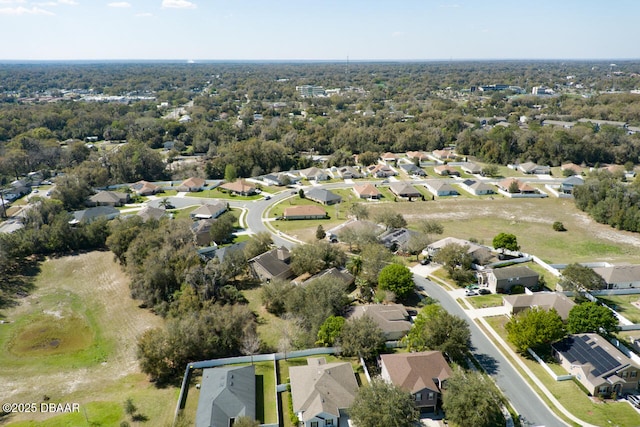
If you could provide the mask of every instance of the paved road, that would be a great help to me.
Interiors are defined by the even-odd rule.
[[[502,355],[491,341],[484,334],[450,295],[440,286],[422,277],[414,275],[414,280],[417,286],[439,302],[448,312],[464,319],[469,323],[472,336],[472,352],[487,372],[493,377],[500,388],[508,398],[516,410],[523,418],[523,426],[544,426],[548,427],[565,426],[566,424],[559,419],[555,415],[531,388],[520,375]]]

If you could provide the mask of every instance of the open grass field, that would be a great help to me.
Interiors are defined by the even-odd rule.
[[[599,401],[587,395],[576,381],[557,381],[553,378],[533,359],[521,357],[527,366],[563,406],[570,412],[587,423],[602,426],[637,427],[640,423],[640,415],[626,402]],[[509,319],[505,316],[497,316],[486,319],[492,328],[502,337],[506,340],[506,333],[504,325]],[[556,373],[567,374],[558,363],[548,363],[552,370]]]
[[[640,238],[637,234],[621,231],[595,222],[584,213],[576,209],[572,200],[560,199],[551,197],[546,199],[462,198],[440,199],[436,201],[388,204],[384,203],[368,205],[373,218],[379,210],[390,208],[404,215],[410,226],[422,218],[439,221],[444,227],[444,236],[452,236],[466,239],[474,238],[483,243],[490,245],[494,236],[501,232],[512,233],[516,235],[522,250],[536,255],[548,262],[559,263],[606,261],[615,263],[630,262],[638,262],[637,250],[640,245]],[[554,232],[551,225],[556,221],[560,221],[567,227],[567,232]]]
[[[166,426],[171,424],[178,390],[172,387],[158,389],[140,372],[135,353],[137,336],[150,327],[162,327],[164,320],[141,308],[129,296],[128,280],[109,252],[92,252],[43,261],[32,293],[19,301],[19,305],[3,311],[4,319],[11,323],[0,324],[0,357],[0,402],[22,402],[79,403],[80,413],[53,416],[45,413],[16,414],[0,418],[0,425],[21,426],[113,426],[127,420],[122,403],[130,397],[150,425]]]

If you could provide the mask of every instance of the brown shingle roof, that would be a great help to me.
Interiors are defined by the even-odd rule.
[[[410,353],[386,354],[380,356],[381,360],[387,371],[392,382],[396,385],[412,393],[418,392],[426,388],[435,391],[440,391],[440,382],[444,381],[452,375],[452,371],[440,351],[427,351],[426,352]]]

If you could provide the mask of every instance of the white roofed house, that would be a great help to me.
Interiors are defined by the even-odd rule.
[[[495,194],[495,188],[491,185],[481,181],[471,180],[473,179],[468,179],[463,181],[460,185],[464,190],[475,195],[484,195]]]
[[[190,213],[190,217],[195,220],[204,219],[213,219],[217,218],[225,212],[226,212],[228,208],[228,204],[224,202],[215,202],[202,205]]]
[[[434,179],[432,180],[428,180],[424,183],[424,187],[435,196],[441,197],[442,196],[454,196],[459,195],[458,191],[450,184],[446,180],[438,179]]]
[[[328,173],[323,170],[316,167],[311,167],[306,169],[299,171],[300,175],[310,181],[323,181],[329,179]]]
[[[604,280],[608,289],[627,289],[640,288],[640,265],[636,264],[630,264],[628,265],[616,265],[593,268],[594,272],[601,276]]]

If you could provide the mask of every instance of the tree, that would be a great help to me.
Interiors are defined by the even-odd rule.
[[[379,272],[389,263],[393,256],[389,250],[381,244],[377,243],[371,243],[363,247],[360,254],[363,261],[362,266],[362,271],[361,276],[371,284],[377,284]]]
[[[438,350],[444,353],[452,360],[460,362],[464,360],[469,347],[471,334],[468,324],[461,318],[447,312],[438,304],[430,304],[421,310],[409,332],[404,339],[410,351]]]
[[[359,356],[366,360],[370,360],[376,357],[384,347],[385,343],[385,338],[382,331],[374,321],[368,315],[364,315],[358,318],[351,318],[343,325],[339,340],[342,354],[346,356]]]
[[[500,233],[493,238],[493,247],[498,250],[501,249],[505,249],[511,251],[519,251],[520,247],[517,242],[517,238],[514,234],[506,233]]]
[[[466,372],[458,367],[447,381],[447,387],[443,395],[443,408],[448,419],[458,426],[463,427],[490,427],[504,425],[505,421],[500,409],[502,405],[500,396],[491,380],[477,372]]]
[[[511,194],[515,194],[520,192],[520,187],[517,181],[513,180],[509,185],[507,191]]]
[[[315,235],[317,240],[321,240],[325,238],[326,237],[326,233],[322,225],[321,224],[317,227]]]
[[[417,233],[411,235],[407,244],[406,247],[407,252],[412,255],[416,255],[416,261],[419,255],[428,245],[431,241],[430,237],[423,233]]]
[[[440,235],[444,233],[444,228],[442,224],[436,221],[425,219],[423,219],[418,222],[417,226],[419,231],[428,236],[436,234],[436,235]]]
[[[316,344],[324,346],[333,346],[335,342],[339,339],[345,322],[345,318],[341,316],[329,316],[321,326],[318,332]]]
[[[591,268],[575,263],[571,263],[562,272],[562,277],[559,283],[563,290],[576,290],[580,291],[597,290],[606,288],[606,281]]]
[[[267,252],[273,243],[273,240],[270,233],[265,231],[261,231],[251,236],[251,237],[246,243],[244,247],[244,251],[246,259],[250,259],[263,253]]]
[[[569,312],[567,323],[567,328],[569,332],[573,334],[584,333],[599,332],[601,328],[608,333],[618,330],[618,326],[619,322],[612,310],[605,306],[600,305],[594,302],[586,302],[575,306]]]
[[[245,416],[241,416],[241,417],[236,418],[233,424],[234,427],[258,427],[260,426],[260,422],[249,417]]]
[[[295,285],[288,281],[280,280],[273,280],[262,285],[261,290],[261,294],[262,302],[268,312],[278,316],[283,315],[286,311],[286,302],[288,298],[288,294],[295,288]]]
[[[226,212],[219,217],[211,224],[210,233],[211,238],[215,243],[220,244],[225,243],[231,240],[234,230],[235,216],[230,212]]]
[[[524,353],[529,348],[535,349],[544,345],[547,345],[562,338],[565,334],[563,322],[560,316],[555,309],[546,310],[535,307],[519,313],[511,318],[505,325],[509,341],[514,344],[519,352]]]
[[[485,166],[484,166],[481,171],[482,176],[493,177],[497,176],[499,171],[499,169],[497,165],[489,164]]]
[[[419,413],[415,407],[413,396],[408,392],[398,387],[379,378],[374,378],[370,384],[360,388],[348,412],[355,425],[371,427],[410,427],[419,424]]]
[[[300,275],[304,273],[315,274],[324,269],[342,266],[346,261],[346,255],[343,250],[336,246],[325,240],[320,240],[311,244],[303,245],[298,245],[293,248],[291,252],[291,268],[295,274]]]
[[[236,180],[238,176],[236,167],[232,164],[228,164],[225,166],[224,179],[224,180],[228,182],[232,182]]]
[[[411,295],[415,287],[413,280],[413,273],[406,266],[394,263],[386,266],[379,272],[378,281],[379,289],[391,291],[400,299],[404,299]]]
[[[378,223],[385,225],[387,229],[398,228],[406,227],[407,223],[402,214],[395,212],[390,209],[386,209],[381,211],[377,214],[375,218]]]
[[[300,190],[299,188],[298,195],[300,199],[304,199],[306,196],[304,190],[301,188]]]
[[[360,203],[353,203],[349,208],[349,213],[354,216],[357,220],[363,220],[369,218],[369,209],[364,204]]]

